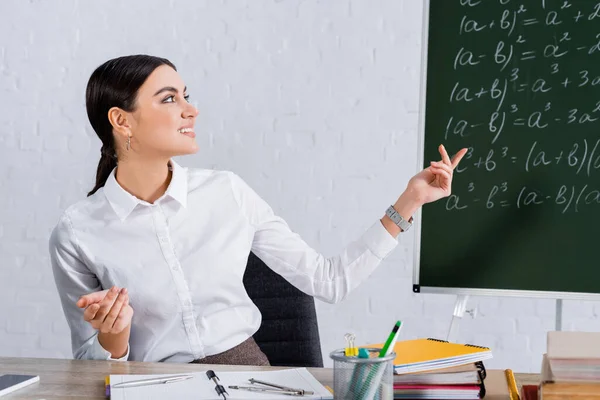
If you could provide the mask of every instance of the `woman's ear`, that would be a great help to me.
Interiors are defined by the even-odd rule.
[[[108,118],[113,128],[113,132],[124,140],[128,138],[132,137],[131,123],[130,122],[131,115],[123,110],[117,107],[112,107],[108,112]]]

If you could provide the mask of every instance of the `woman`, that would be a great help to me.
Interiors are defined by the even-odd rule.
[[[248,255],[251,250],[271,268],[301,290],[328,302],[340,301],[375,269],[381,261],[397,244],[396,237],[418,207],[449,195],[453,171],[467,150],[462,148],[451,161],[444,148],[440,145],[441,160],[414,176],[392,209],[338,256],[327,258],[314,251],[238,176],[232,172],[182,168],[171,157],[198,152],[193,125],[199,111],[189,103],[185,86],[171,61],[147,55],[134,55],[109,60],[94,71],[89,80],[86,93],[86,106],[90,123],[102,142],[101,154],[95,186],[86,199],[71,206],[62,215],[50,238],[50,251],[54,277],[71,333],[74,358],[85,359],[214,363],[267,365],[268,361],[251,337],[261,324],[261,315],[246,293],[242,281]]]

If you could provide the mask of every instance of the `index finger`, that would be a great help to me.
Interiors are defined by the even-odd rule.
[[[468,150],[467,148],[463,148],[452,157],[451,164],[453,169],[457,167],[460,162],[467,152]]]
[[[451,161],[447,152],[444,146],[440,144],[439,149],[439,153],[441,154],[442,158],[442,160],[446,165],[451,166]]]
[[[94,303],[97,303],[104,299],[108,290],[104,290],[102,291],[90,293],[86,295],[81,296],[76,303],[76,305],[80,308],[85,308]]]

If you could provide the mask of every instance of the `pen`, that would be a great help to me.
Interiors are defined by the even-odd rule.
[[[207,377],[215,383],[215,389],[219,396],[221,396],[222,395],[225,400],[227,399],[225,395],[229,395],[229,394],[222,385],[221,385],[217,382],[220,380],[216,375],[213,370],[208,370],[206,373]]]
[[[161,377],[131,381],[118,383],[110,386],[111,390],[115,388],[122,388],[142,386],[158,384],[164,384],[177,382],[193,378],[193,376],[189,375],[177,375],[173,376]]]

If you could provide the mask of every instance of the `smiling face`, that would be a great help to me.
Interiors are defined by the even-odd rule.
[[[195,139],[194,124],[199,111],[189,103],[185,85],[177,72],[169,66],[163,64],[153,71],[138,91],[134,111],[129,114],[133,118],[128,118],[132,149],[140,156],[168,158],[180,155],[192,154],[198,151],[198,146]]]

